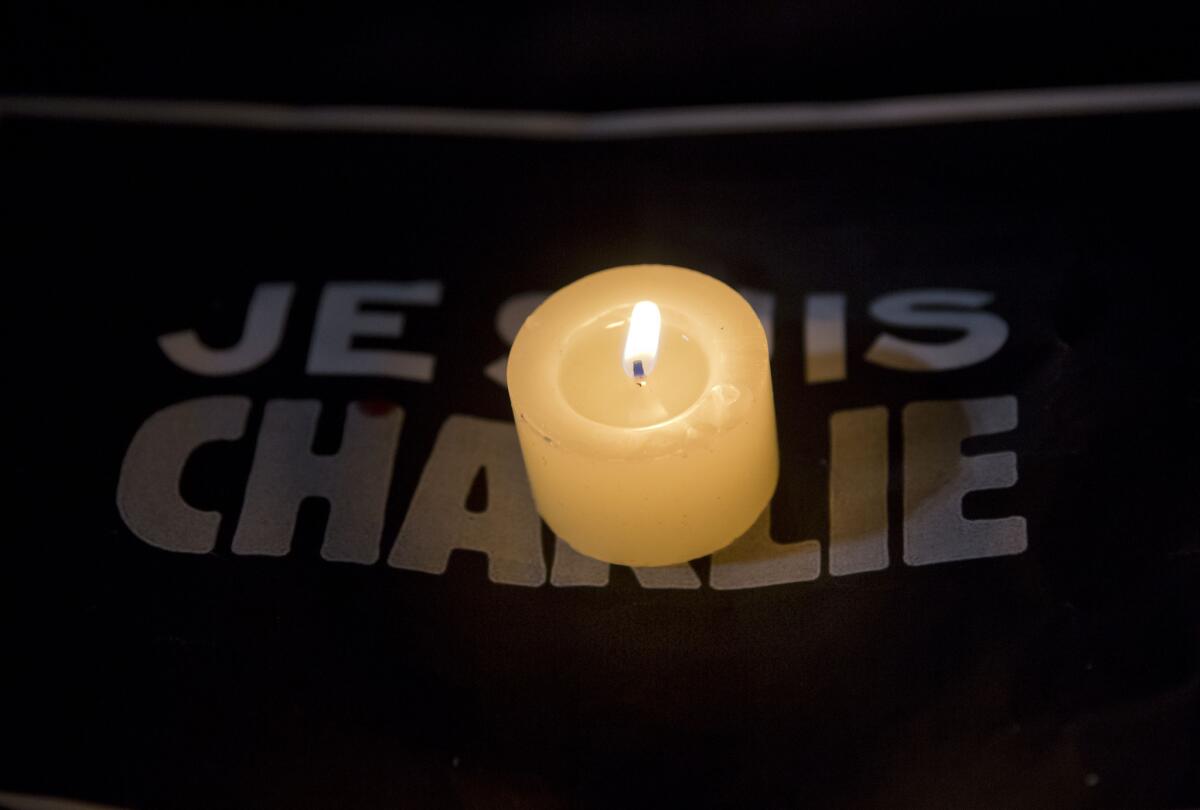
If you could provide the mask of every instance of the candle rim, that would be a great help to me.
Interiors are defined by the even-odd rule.
[[[755,397],[771,396],[771,382],[765,330],[753,309],[740,293],[720,280],[698,271],[673,265],[645,264],[613,267],[583,276],[552,294],[526,319],[513,342],[507,373],[515,418],[547,441],[565,449],[586,452],[601,451],[606,458],[636,460],[675,455],[683,449],[694,449],[705,434],[728,433],[743,423],[738,415],[749,410]],[[571,331],[564,327],[548,336],[541,332],[554,324],[555,309],[569,309],[578,296],[592,296],[593,317],[601,317],[612,309],[644,299],[654,300],[660,307],[681,312],[694,322],[704,315],[693,316],[688,307],[688,290],[704,290],[732,303],[732,320],[706,326],[709,377],[699,397],[688,407],[664,420],[643,426],[622,426],[603,423],[578,412],[566,399],[561,387],[549,381],[542,387],[521,375],[537,376],[527,365],[547,372],[561,364],[561,348]],[[659,298],[639,292],[613,292],[607,288],[624,288],[627,276],[638,274],[639,288],[655,287],[661,291]],[[536,355],[537,347],[549,340],[557,341],[560,351]],[[702,409],[710,411],[710,418],[697,424],[692,418]],[[733,382],[719,382],[718,369],[730,371]],[[540,405],[549,396],[558,407]],[[572,430],[573,425],[587,426],[583,431]],[[546,380],[555,380],[557,375],[546,373]],[[670,301],[684,302],[681,306],[671,306]],[[737,401],[744,396],[748,398],[738,407]]]

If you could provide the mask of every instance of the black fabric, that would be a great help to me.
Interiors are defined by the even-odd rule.
[[[7,122],[4,128],[11,277],[6,323],[11,360],[12,531],[5,545],[6,733],[3,786],[143,807],[639,804],[651,799],[704,806],[827,804],[1121,805],[1195,800],[1196,659],[1195,340],[1187,301],[1171,279],[1190,270],[1195,114],[846,134],[741,137],[572,146],[393,137],[296,135]],[[481,372],[505,348],[492,329],[495,307],[514,291],[554,288],[598,267],[646,260],[685,264],[779,294],[775,380],[783,469],[773,514],[781,538],[825,537],[826,418],[833,409],[882,404],[893,410],[918,399],[1016,394],[1022,421],[1014,436],[980,439],[983,449],[1016,449],[1021,477],[1015,489],[969,497],[966,516],[1025,515],[1030,548],[1019,556],[913,568],[901,564],[894,502],[891,567],[882,572],[746,591],[646,591],[625,571],[601,589],[520,588],[489,583],[481,556],[457,553],[446,576],[323,562],[316,553],[324,527],[318,511],[302,522],[293,554],[276,560],[231,555],[229,519],[213,555],[175,555],[146,546],[125,530],[113,504],[117,471],[134,430],[156,409],[194,396],[234,393],[267,398],[316,397],[337,414],[348,399],[392,399],[407,410],[385,536],[393,537],[438,428],[450,412],[510,419],[506,394]],[[314,302],[325,279],[443,278],[446,298],[438,312],[410,312],[405,344],[435,351],[440,365],[434,384],[309,378],[302,372]],[[877,369],[859,359],[876,330],[864,308],[879,293],[931,284],[993,290],[1012,337],[992,361],[960,372],[923,376]],[[157,334],[195,326],[215,345],[236,340],[250,289],[261,278],[300,281],[291,331],[278,357],[247,377],[205,380],[170,366],[155,344]],[[848,380],[819,386],[803,383],[800,295],[845,290],[850,314]],[[183,489],[197,506],[238,511],[253,439],[198,459]]]

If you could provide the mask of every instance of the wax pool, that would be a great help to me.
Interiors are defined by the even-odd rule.
[[[514,341],[508,364],[508,388],[526,468],[539,512],[556,534],[582,553],[603,561],[639,566],[667,565],[702,556],[723,547],[749,528],[771,499],[778,479],[778,452],[767,343],[763,327],[747,302],[734,290],[706,274],[661,264],[612,268],[584,277],[550,296],[525,322]],[[655,313],[659,319],[655,346],[630,349],[632,327],[643,332]],[[630,321],[640,301],[638,319]]]

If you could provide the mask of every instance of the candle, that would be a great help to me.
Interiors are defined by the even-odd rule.
[[[686,269],[659,264],[612,268],[582,278],[549,297],[523,324],[512,346],[507,369],[508,386],[523,457],[538,511],[556,534],[581,553],[603,561],[638,566],[668,565],[699,557],[723,547],[749,528],[770,501],[778,479],[778,453],[767,343],[764,329],[748,303],[734,290],[712,277]]]

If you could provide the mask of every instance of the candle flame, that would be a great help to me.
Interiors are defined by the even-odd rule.
[[[640,301],[635,304],[629,323],[629,327],[624,348],[622,365],[627,375],[640,382],[653,371],[658,352],[661,326],[661,314],[658,306],[653,301]]]

